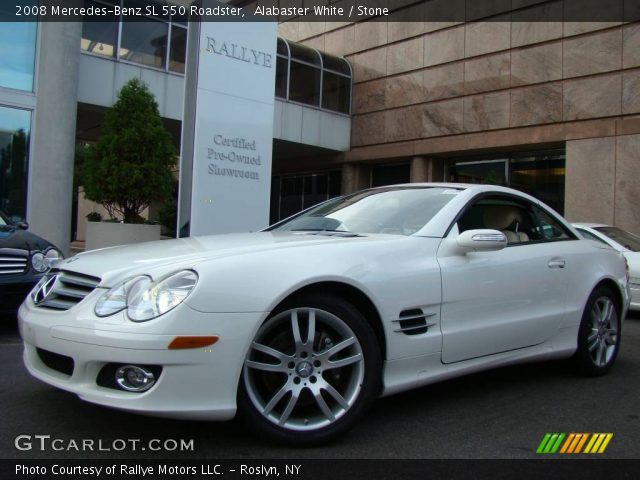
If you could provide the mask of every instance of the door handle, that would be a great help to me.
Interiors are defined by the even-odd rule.
[[[548,267],[551,268],[557,268],[561,269],[565,268],[566,263],[564,259],[560,258],[552,258],[548,263]]]

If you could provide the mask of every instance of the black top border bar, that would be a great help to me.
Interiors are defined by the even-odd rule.
[[[149,21],[149,17],[163,19],[174,18],[182,22],[214,22],[219,21],[242,22],[270,21],[323,22],[467,22],[476,21],[509,22],[627,22],[640,21],[640,0],[361,0],[230,0],[224,3],[213,0],[3,0],[0,9],[0,22],[74,22],[81,21],[102,22],[120,19],[127,22]]]

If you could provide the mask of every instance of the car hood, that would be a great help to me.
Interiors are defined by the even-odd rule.
[[[13,226],[2,226],[0,229],[0,248],[6,248],[24,250],[31,252],[36,251],[43,251],[52,246],[52,244],[32,233]]]
[[[130,275],[141,274],[164,274],[170,268],[197,268],[198,264],[217,259],[250,253],[267,252],[279,249],[320,246],[344,242],[364,242],[397,240],[407,237],[392,235],[343,235],[326,232],[311,233],[307,232],[260,232],[256,233],[216,235],[157,241],[102,249],[82,253],[59,264],[60,269],[101,278],[100,287],[110,287]]]

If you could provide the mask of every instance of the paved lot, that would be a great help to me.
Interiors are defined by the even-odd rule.
[[[0,400],[2,407],[0,426],[0,458],[77,458],[81,457],[110,458],[272,458],[277,459],[314,458],[534,458],[537,445],[546,432],[613,432],[614,436],[604,456],[608,458],[640,458],[640,315],[628,319],[625,325],[622,348],[616,367],[609,375],[596,380],[578,377],[562,362],[526,365],[478,374],[379,400],[365,421],[351,433],[332,445],[311,449],[291,449],[267,444],[259,440],[239,422],[217,423],[177,421],[132,415],[91,405],[77,399],[74,395],[59,391],[37,381],[26,373],[21,360],[21,347],[14,320],[5,319],[0,330]],[[114,439],[140,438],[144,442],[153,439],[194,439],[195,451],[186,453],[120,452],[100,452],[79,454],[73,451],[22,452],[14,448],[14,437],[21,435],[46,434],[66,440],[93,439],[109,446]]]

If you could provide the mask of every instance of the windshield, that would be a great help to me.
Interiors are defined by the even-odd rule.
[[[594,227],[594,229],[605,235],[613,240],[627,249],[635,252],[640,251],[640,237],[637,236],[629,232],[620,229],[616,227]]]
[[[405,235],[414,234],[433,218],[460,190],[451,188],[433,187],[395,187],[369,190],[330,200],[308,210],[282,223],[275,225],[267,230],[274,231],[330,231],[358,233],[375,233]]]

